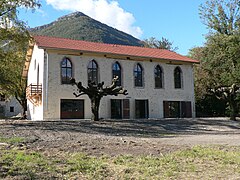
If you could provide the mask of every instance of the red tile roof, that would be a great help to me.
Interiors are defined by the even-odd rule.
[[[160,49],[149,48],[133,46],[120,45],[112,44],[108,44],[92,42],[76,40],[55,37],[43,36],[34,36],[34,38],[38,46],[44,48],[49,48],[69,50],[75,50],[83,52],[103,53],[106,54],[122,55],[131,57],[137,57],[152,58],[177,61],[187,62],[194,63],[199,63],[199,61],[187,57],[168,50]]]

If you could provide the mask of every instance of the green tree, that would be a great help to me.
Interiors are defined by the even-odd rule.
[[[240,25],[240,13],[239,15],[240,7],[240,1],[238,0],[209,0],[204,4],[200,5],[200,17],[205,25],[211,30],[213,30],[221,34],[225,34],[228,35],[233,34],[237,31],[239,31]]]
[[[17,16],[17,12],[18,12],[17,8],[22,7],[29,8],[33,9],[37,7],[40,7],[40,4],[38,0],[2,0],[0,3],[0,17],[4,17],[3,16],[10,18],[12,20],[16,20]]]
[[[145,39],[143,42],[145,47],[153,48],[162,49],[168,49],[166,50],[174,51],[178,50],[178,47],[173,47],[173,42],[171,42],[167,39],[163,37],[161,38],[163,39],[159,40],[154,37],[150,37],[149,39]]]
[[[26,53],[28,41],[30,40],[30,36],[24,23],[18,19],[18,12],[17,8],[20,7],[30,8],[33,9],[41,5],[35,0],[4,0],[0,2],[0,18],[1,22],[0,31],[0,88],[2,93],[8,96],[14,96],[19,102],[23,108],[23,116],[25,115],[26,101],[26,96],[25,92],[26,84],[26,80],[22,80],[22,72],[24,64]]]
[[[240,56],[239,49],[240,45],[239,26],[240,16],[239,12],[240,2],[236,0],[209,0],[205,4],[200,6],[200,16],[211,32],[206,38],[206,42],[202,50],[201,66],[201,70],[205,75],[205,79],[203,83],[207,88],[209,92],[213,93],[217,98],[225,100],[228,104],[230,111],[230,118],[235,121],[238,110],[238,105],[240,82]]]
[[[230,35],[222,34],[218,34],[212,35],[207,38],[206,47],[206,54],[205,58],[207,63],[205,64],[204,69],[208,74],[208,78],[209,86],[210,90],[219,98],[226,100],[229,106],[231,119],[234,120],[236,119],[236,115],[238,111],[238,107],[237,104],[240,85],[240,55],[239,51],[240,43],[240,36],[237,34]]]

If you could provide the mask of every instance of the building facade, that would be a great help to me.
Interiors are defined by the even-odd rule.
[[[8,98],[4,95],[1,95],[0,93],[0,118],[6,118],[13,117],[19,115],[20,118],[21,116],[22,111],[23,111],[21,106],[17,100],[15,99],[17,98],[12,97]]]
[[[106,119],[116,119],[167,118],[172,117],[176,118],[191,117],[195,117],[195,103],[194,92],[193,63],[199,62],[170,51],[157,49],[130,46],[114,45],[73,40],[67,39],[42,36],[35,36],[33,42],[29,48],[23,76],[27,78],[28,82],[27,94],[28,102],[28,119],[37,120],[81,119],[90,119],[91,115],[90,100],[84,95],[77,98],[72,93],[77,91],[77,87],[70,85],[70,78],[74,77],[77,81],[81,81],[84,86],[88,85],[88,79],[97,83],[104,81],[104,85],[110,85],[113,77],[118,76],[120,80],[116,83],[127,89],[129,95],[109,96],[103,97],[100,104],[99,117]]]

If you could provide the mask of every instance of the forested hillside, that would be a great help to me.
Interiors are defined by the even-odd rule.
[[[59,18],[55,21],[49,24],[30,29],[33,35],[34,34],[51,36],[58,37],[69,38],[79,40],[83,40],[95,42],[101,42],[113,44],[132,45],[137,46],[141,46],[144,44],[139,40],[130,35],[99,22],[80,12],[76,12]]]

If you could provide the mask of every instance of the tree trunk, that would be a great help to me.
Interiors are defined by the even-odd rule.
[[[237,107],[235,101],[231,101],[229,102],[230,110],[230,120],[232,120],[236,121],[237,109]]]
[[[91,119],[94,121],[99,121],[99,107],[101,98],[96,96],[93,96],[91,99],[91,103],[92,117]]]
[[[22,115],[21,119],[27,119],[27,113],[26,115],[27,107],[27,103],[26,96],[21,97],[19,98],[16,94],[15,97],[19,103],[22,107]]]

